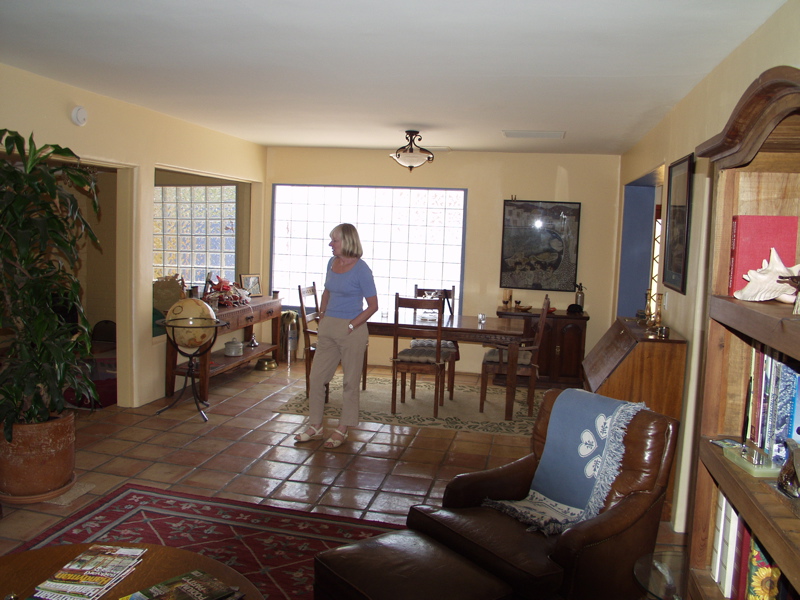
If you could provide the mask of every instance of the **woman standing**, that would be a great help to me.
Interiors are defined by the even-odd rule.
[[[341,362],[343,373],[343,407],[338,426],[324,444],[324,448],[338,448],[347,438],[348,427],[357,425],[359,420],[360,375],[369,336],[366,322],[378,309],[377,293],[371,269],[361,258],[363,251],[358,233],[355,227],[347,222],[337,226],[330,232],[332,257],[328,264],[324,290],[320,303],[320,317],[315,355],[310,376],[310,415],[304,431],[295,436],[296,442],[305,442],[322,438],[325,389]],[[365,298],[367,306],[363,306]]]

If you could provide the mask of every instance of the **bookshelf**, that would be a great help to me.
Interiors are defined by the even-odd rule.
[[[757,341],[800,360],[800,315],[792,315],[792,306],[774,301],[749,303],[727,296],[730,261],[731,226],[734,215],[800,215],[800,70],[790,67],[776,67],[765,72],[747,88],[722,132],[696,148],[697,157],[709,159],[714,170],[712,235],[713,239],[703,391],[697,405],[699,433],[695,440],[690,524],[688,598],[721,600],[722,592],[710,575],[718,490],[723,493],[796,590],[800,588],[800,505],[777,491],[774,479],[753,478],[724,457],[722,450],[708,440],[721,437],[741,438],[752,344]],[[798,256],[782,257],[787,267],[799,263]]]

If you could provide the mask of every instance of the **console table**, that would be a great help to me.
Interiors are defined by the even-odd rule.
[[[216,311],[216,317],[230,324],[219,333],[225,333],[242,329],[244,347],[242,356],[226,356],[223,349],[199,356],[199,367],[195,375],[198,380],[200,401],[208,402],[209,377],[223,373],[271,352],[274,359],[278,361],[278,343],[280,332],[281,300],[268,297],[256,297],[248,305],[229,308],[223,308]],[[176,375],[187,376],[187,364],[177,365],[178,352],[170,342],[166,349],[165,393],[167,397],[174,395]],[[268,320],[272,321],[272,342],[259,341],[259,345],[251,349],[248,344],[253,334],[254,325]]]
[[[583,387],[582,364],[584,358],[587,323],[590,317],[587,312],[577,313],[569,313],[564,310],[557,310],[548,314],[540,351],[538,357],[539,373],[537,385],[546,385],[552,387]],[[512,308],[498,307],[496,316],[507,318],[531,318],[533,326],[538,323],[541,307],[534,307],[529,311],[517,311]]]
[[[644,402],[649,409],[680,420],[682,415],[684,381],[687,352],[687,340],[672,331],[668,338],[660,338],[635,319],[618,317],[594,348],[590,350],[583,363],[586,390],[616,399],[634,402]],[[674,477],[677,462],[674,461],[661,520],[671,519]]]

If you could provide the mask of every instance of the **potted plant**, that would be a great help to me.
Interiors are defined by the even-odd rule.
[[[18,132],[2,129],[0,136],[6,154],[0,160],[0,258],[2,262],[2,281],[0,288],[0,420],[4,428],[0,440],[0,499],[7,502],[38,501],[61,494],[74,483],[74,413],[65,410],[65,391],[72,389],[77,397],[88,396],[93,403],[97,396],[90,374],[91,341],[90,328],[82,306],[80,285],[76,273],[80,260],[80,248],[85,239],[98,242],[73,191],[88,195],[92,211],[98,212],[94,174],[80,164],[78,156],[69,149],[54,145],[36,146],[31,134],[26,148],[25,140]],[[36,445],[45,455],[35,456]]]

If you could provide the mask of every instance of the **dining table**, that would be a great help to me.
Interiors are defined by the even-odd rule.
[[[482,322],[476,315],[444,315],[442,330],[442,339],[447,340],[493,346],[502,346],[508,349],[508,374],[506,379],[505,420],[512,420],[516,393],[517,367],[520,343],[532,337],[531,319],[513,319],[487,316]],[[404,328],[413,327],[415,338],[436,338],[437,321],[416,311],[400,311],[399,321]],[[384,316],[376,312],[367,322],[369,335],[393,337],[395,325],[394,312]]]

